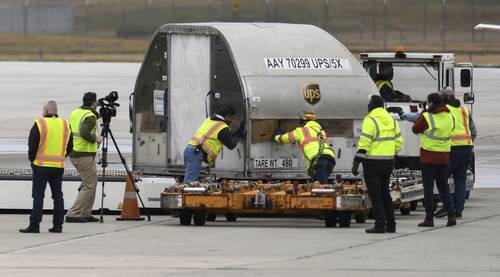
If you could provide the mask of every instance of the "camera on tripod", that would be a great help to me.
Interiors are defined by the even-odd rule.
[[[120,104],[115,102],[118,100],[118,92],[114,91],[111,91],[108,95],[102,98],[98,99],[98,104],[96,104],[102,108],[99,109],[99,113],[103,119],[107,118],[116,117],[116,112],[117,112],[116,108],[120,106]]]

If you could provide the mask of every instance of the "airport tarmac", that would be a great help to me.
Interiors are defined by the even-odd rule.
[[[474,191],[472,197],[467,203],[463,218],[453,227],[445,227],[445,219],[436,219],[436,228],[420,228],[416,225],[425,217],[421,206],[411,216],[397,216],[397,232],[393,234],[364,234],[364,228],[371,227],[371,223],[359,224],[353,223],[350,228],[325,228],[321,220],[306,218],[240,218],[234,223],[228,223],[219,216],[217,222],[208,222],[206,226],[180,226],[177,219],[166,216],[153,216],[151,222],[118,222],[111,216],[105,216],[105,223],[65,224],[63,234],[53,234],[46,232],[50,225],[50,215],[45,215],[40,234],[22,234],[17,232],[18,228],[26,227],[28,215],[0,215],[0,276],[49,276],[53,277],[82,276],[314,276],[455,276],[500,276],[500,241],[497,236],[500,229],[500,190],[483,188]]]
[[[423,229],[416,226],[424,217],[422,206],[409,216],[397,216],[398,230],[396,234],[368,235],[363,232],[370,224],[353,224],[351,228],[325,228],[321,220],[302,218],[241,218],[235,223],[228,223],[220,219],[203,227],[179,227],[178,220],[167,216],[153,216],[152,222],[116,222],[112,216],[106,216],[104,224],[64,224],[64,234],[51,234],[46,231],[50,226],[50,215],[45,215],[40,234],[19,234],[16,229],[27,227],[28,215],[0,215],[0,276],[236,276],[329,276],[342,274],[348,276],[500,276],[500,241],[497,237],[500,230],[500,185],[498,181],[500,166],[500,111],[497,107],[500,102],[500,95],[497,91],[500,86],[500,69],[480,69],[475,70],[476,103],[473,114],[480,134],[476,143],[477,175],[476,188],[473,192],[458,226],[446,228],[444,219],[436,220],[437,228]],[[128,95],[132,90],[140,64],[130,63],[32,63],[0,62],[0,109],[2,113],[0,120],[0,167],[28,167],[26,152],[27,136],[35,118],[40,115],[42,104],[50,98],[59,101],[60,115],[67,117],[70,111],[79,105],[83,91],[97,91],[101,98],[113,89],[120,92],[118,116],[111,123],[121,149],[129,161],[131,156],[131,137],[129,133]]]

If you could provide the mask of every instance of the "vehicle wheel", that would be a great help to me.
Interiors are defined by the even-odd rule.
[[[466,191],[465,195],[465,199],[469,199],[470,195],[470,191],[471,193],[470,189],[469,191]]]
[[[212,213],[208,213],[207,215],[207,219],[206,220],[210,222],[214,222],[216,219],[217,215]]]
[[[355,219],[356,223],[365,223],[367,218],[367,215],[365,214],[355,214]]]
[[[226,221],[229,222],[236,222],[237,220],[237,215],[232,213],[226,213]]]
[[[339,227],[341,227],[345,228],[350,227],[351,221],[351,213],[347,211],[343,211],[338,214]]]
[[[367,216],[368,218],[369,219],[374,219],[373,210],[371,207]]]
[[[179,216],[180,224],[184,226],[187,226],[191,224],[192,215],[192,211],[187,209],[184,209],[179,212]]]
[[[204,210],[197,210],[193,211],[193,217],[194,225],[199,226],[204,226],[206,222],[207,216],[206,211]]]
[[[400,208],[400,211],[401,215],[410,215],[411,211],[411,209],[409,208]]]
[[[337,214],[334,212],[329,212],[331,213],[326,213],[324,216],[325,227],[329,227],[328,228],[332,227],[336,227],[337,223]]]
[[[418,205],[418,201],[411,201],[410,204],[410,209],[411,211],[415,211],[417,209]]]

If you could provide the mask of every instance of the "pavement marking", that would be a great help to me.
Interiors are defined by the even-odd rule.
[[[5,251],[0,252],[0,255],[16,254],[43,247],[63,244],[64,243],[76,241],[90,238],[102,236],[108,234],[126,231],[151,225],[163,224],[164,223],[175,220],[173,217],[172,219],[168,219],[156,222],[147,223],[129,227],[112,230],[108,231],[89,234],[74,237],[66,239],[50,242],[32,245],[17,249],[13,249]]]
[[[327,251],[318,252],[313,254],[282,259],[281,260],[265,261],[255,262],[236,266],[224,267],[219,267],[213,269],[215,270],[242,270],[249,269],[249,267],[259,265],[270,263],[283,262],[287,262],[303,260],[335,253],[340,252],[347,250],[359,248],[374,245],[380,243],[399,239],[424,233],[451,227],[443,226],[426,229],[420,231],[397,235],[383,239],[379,240],[362,243],[345,247],[335,249]],[[494,218],[500,216],[500,214],[495,214],[466,220],[460,220],[461,223],[457,223],[455,227],[450,228],[456,228],[457,226],[489,219]]]

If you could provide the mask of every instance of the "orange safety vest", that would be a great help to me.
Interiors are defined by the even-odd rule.
[[[451,146],[462,146],[467,145],[472,146],[473,144],[472,137],[470,131],[470,120],[469,113],[466,107],[462,105],[463,106],[457,107],[459,108],[448,105],[447,106],[454,118],[455,122],[455,128],[452,133],[451,138]]]
[[[44,118],[35,120],[40,134],[40,139],[36,156],[33,164],[38,166],[45,167],[64,168],[64,162],[66,158],[66,151],[70,135],[70,129],[69,124],[66,120],[55,117],[50,118]]]

